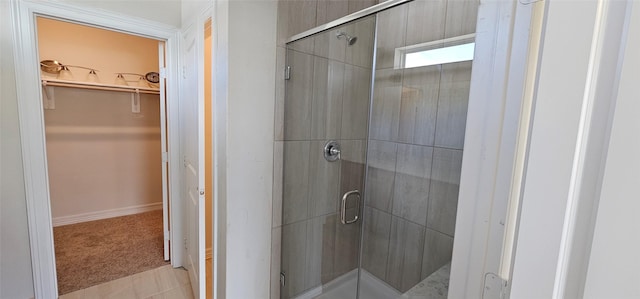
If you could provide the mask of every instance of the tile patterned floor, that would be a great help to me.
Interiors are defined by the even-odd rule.
[[[129,276],[109,282],[60,296],[59,299],[104,299],[108,298],[131,299],[161,298],[174,299],[193,299],[193,295],[190,284],[187,272],[182,268],[173,268],[170,264],[162,267]]]

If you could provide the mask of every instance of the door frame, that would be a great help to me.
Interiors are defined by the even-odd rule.
[[[180,172],[175,170],[180,168],[179,136],[178,55],[180,33],[178,29],[168,25],[119,14],[56,2],[27,0],[12,0],[11,10],[14,27],[14,49],[19,122],[21,138],[31,258],[34,284],[34,294],[36,298],[47,298],[54,294],[58,294],[49,189],[44,123],[37,42],[36,35],[36,16],[43,16],[160,40],[166,42],[166,77],[171,78],[167,83],[167,115],[168,161],[170,170],[168,182],[170,189],[170,240],[182,240],[180,194]],[[182,247],[180,242],[170,242],[171,262],[174,267],[181,266]]]
[[[535,80],[538,61],[537,55],[540,39],[539,32],[543,15],[544,1],[536,0],[512,1],[479,1],[478,20],[476,32],[476,46],[473,64],[458,205],[448,298],[503,298],[509,284],[515,242],[517,238],[522,184],[525,178],[526,162],[528,152]]]

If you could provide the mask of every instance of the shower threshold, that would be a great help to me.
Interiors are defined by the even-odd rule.
[[[394,288],[365,270],[361,269],[360,299],[443,299],[447,298],[450,268],[450,263],[448,263],[417,284],[404,294],[399,292]],[[335,299],[354,298],[356,294],[358,269],[355,269],[329,282],[323,286],[319,286],[308,291],[294,298],[295,299]]]

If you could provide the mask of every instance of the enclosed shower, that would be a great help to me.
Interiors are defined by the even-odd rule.
[[[286,49],[286,73],[282,151],[282,216],[280,282],[281,298],[385,298],[446,298],[455,232],[457,203],[462,161],[478,2],[457,0],[423,1],[416,0],[354,18],[348,22],[313,33],[292,38]]]

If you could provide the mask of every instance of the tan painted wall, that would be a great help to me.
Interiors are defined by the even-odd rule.
[[[161,175],[159,95],[141,95],[141,111],[138,115],[131,112],[131,94],[127,93],[56,87],[54,91],[56,109],[44,111],[45,119],[52,214],[54,218],[162,202]],[[38,19],[38,36],[40,59],[56,59],[66,64],[95,67],[100,70],[99,76],[102,83],[112,83],[115,78],[114,72],[144,73],[158,70],[158,42],[150,39],[47,19]],[[80,69],[71,69],[76,80],[83,80],[88,71]],[[134,76],[131,80],[138,81]]]
[[[39,55],[41,60],[49,59],[59,61],[64,64],[90,67],[99,70],[98,75],[102,83],[113,84],[116,77],[115,72],[144,73],[158,70],[158,41],[151,39],[106,30],[43,18],[38,18],[38,35]],[[76,68],[70,68],[75,80],[83,82],[88,74],[87,70]],[[135,76],[127,76],[128,80],[138,81]],[[46,77],[56,76],[45,73],[42,73]]]

